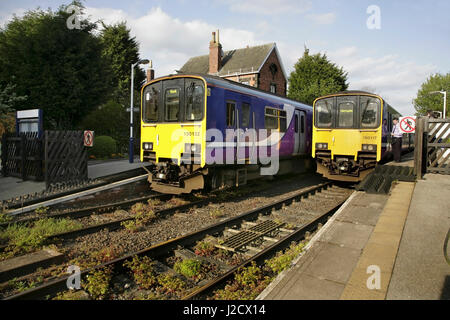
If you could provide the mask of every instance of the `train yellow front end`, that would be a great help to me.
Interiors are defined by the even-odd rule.
[[[203,78],[194,76],[170,76],[163,78],[156,79],[142,87],[141,112],[141,161],[150,163],[151,169],[149,180],[152,189],[159,192],[176,194],[189,193],[193,190],[203,189],[204,183],[202,168],[205,168],[205,153],[207,84]]]
[[[364,178],[382,157],[382,119],[384,104],[383,99],[379,96],[367,93],[350,91],[343,93],[331,95],[315,99],[313,107],[313,136],[312,155],[316,160],[318,173],[331,180],[346,181],[359,181]]]

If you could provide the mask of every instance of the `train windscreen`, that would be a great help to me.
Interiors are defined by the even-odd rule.
[[[314,106],[315,118],[315,125],[317,128],[330,129],[343,129],[347,128],[362,129],[372,129],[380,127],[381,111],[381,102],[379,98],[361,95],[343,95],[341,96],[332,97],[321,99],[316,101]]]
[[[143,100],[142,107],[143,105],[142,119],[145,123],[164,122],[181,122],[198,121],[202,120],[204,113],[204,85],[201,80],[189,78],[176,78],[178,79],[164,80],[152,84],[146,87],[142,96]]]

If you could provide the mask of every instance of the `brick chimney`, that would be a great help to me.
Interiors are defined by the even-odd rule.
[[[148,67],[146,74],[147,79],[147,83],[148,83],[152,80],[154,79],[154,70],[152,66],[152,61],[150,61],[149,65],[149,69]]]
[[[219,30],[215,31],[217,32],[212,32],[212,40],[210,41],[209,48],[209,73],[212,74],[219,72],[219,71],[221,67],[221,59],[222,59],[221,55],[222,47],[219,41]]]

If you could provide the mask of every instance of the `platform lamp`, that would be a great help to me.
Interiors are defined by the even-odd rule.
[[[134,68],[139,65],[144,64],[148,64],[150,61],[147,59],[143,59],[131,65],[131,90],[130,94],[131,98],[130,107],[130,131],[129,152],[129,163],[133,163],[134,161],[134,150],[133,125],[133,117],[134,109],[133,111],[134,101]]]
[[[445,91],[432,91],[434,92],[430,92],[430,94],[443,94],[444,98],[443,115],[443,119],[446,119],[446,108],[447,92]]]

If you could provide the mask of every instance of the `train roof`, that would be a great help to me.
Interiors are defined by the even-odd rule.
[[[268,99],[272,99],[275,98],[284,102],[293,104],[300,105],[305,108],[311,108],[312,111],[312,106],[296,100],[291,99],[281,95],[268,92],[258,88],[230,80],[222,78],[221,77],[207,74],[195,73],[181,73],[176,74],[172,74],[152,80],[153,81],[163,78],[174,76],[196,76],[204,78],[206,82],[213,84],[222,86],[226,88],[235,90],[238,88],[245,93],[254,94],[255,90],[260,96],[261,95]]]

